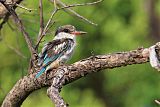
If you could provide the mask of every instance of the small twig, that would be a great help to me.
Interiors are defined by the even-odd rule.
[[[30,9],[21,5],[20,5],[16,3],[15,5],[18,7],[19,7],[30,12],[33,11],[37,10],[35,9]]]
[[[57,5],[56,0],[53,0],[54,4],[54,8],[57,9]]]
[[[53,1],[55,9],[54,10],[51,15],[51,16],[48,21],[41,36],[38,38],[36,46],[36,50],[38,48],[39,44],[44,36],[46,35],[46,33],[49,29],[49,25],[50,25],[54,15],[60,10],[63,9],[67,9],[73,14],[79,18],[91,24],[96,26],[98,24],[96,24],[82,16],[76,12],[69,8],[79,6],[92,5],[102,2],[102,0],[101,0],[94,2],[90,3],[76,4],[70,5],[66,5],[62,2],[58,0],[55,0]],[[63,6],[64,7],[57,8],[57,3]]]
[[[57,10],[59,9],[55,8],[50,17],[44,29],[44,32],[43,32],[45,35],[47,28],[48,30],[49,25],[50,25],[54,15],[59,11]]]
[[[14,6],[21,8],[30,12],[35,10],[37,9],[30,9],[24,6],[20,5],[14,1],[12,0],[9,2],[5,3],[5,4],[13,7]],[[4,1],[5,1],[6,0],[4,0]]]
[[[24,12],[19,11],[17,14],[23,16],[21,15],[25,16],[26,15],[30,17],[37,16],[40,14],[38,13],[32,12],[30,13],[26,12],[22,11]]]
[[[38,37],[37,39],[38,41],[41,36],[44,30],[44,24],[43,11],[43,7],[42,0],[39,0],[39,8],[40,14],[39,12],[40,16],[40,27]]]
[[[61,6],[63,6],[59,8],[63,8],[64,7],[64,9],[65,9],[71,13],[75,16],[84,21],[92,25],[98,26],[97,25],[97,24],[82,16],[73,10],[68,7],[69,8],[65,8],[66,7],[68,6],[59,0],[57,0],[57,3]]]
[[[48,30],[49,25],[50,25],[54,15],[57,13],[58,9],[56,8],[55,8],[50,17],[44,29],[42,34],[38,39],[36,45],[35,49],[36,48],[37,49],[39,45],[39,44],[43,38],[46,34],[46,33]]]
[[[50,30],[52,26],[53,28],[53,24],[54,25],[56,21],[53,22],[52,23],[51,21],[50,26],[46,29],[45,36],[49,30],[49,28]]]
[[[62,9],[74,7],[81,6],[94,5],[99,3],[103,1],[104,0],[99,0],[94,2],[88,3],[77,4],[67,5],[63,7],[58,8],[61,9]]]
[[[46,25],[43,30],[43,31],[39,37],[38,36],[37,42],[35,48],[37,51],[39,44],[43,38],[46,34],[46,33],[49,29],[49,25],[51,24],[53,17],[58,11],[57,6],[55,1],[54,0],[54,5],[55,5],[54,9]],[[54,24],[54,23],[53,22],[53,24]]]
[[[53,17],[58,11],[58,10],[59,9],[55,8],[52,13],[44,29],[43,36],[45,34],[48,28],[52,21]]]

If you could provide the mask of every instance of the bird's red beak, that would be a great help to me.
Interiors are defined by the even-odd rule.
[[[71,32],[71,34],[78,35],[82,35],[87,33],[88,32],[80,31],[73,31],[75,32]]]

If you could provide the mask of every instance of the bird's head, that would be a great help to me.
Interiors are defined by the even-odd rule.
[[[65,34],[69,34],[75,36],[85,34],[88,32],[78,31],[77,31],[75,27],[71,25],[65,25],[60,27],[59,27],[56,32],[55,35],[56,36],[61,33]]]

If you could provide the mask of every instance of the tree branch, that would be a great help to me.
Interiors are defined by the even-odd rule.
[[[42,35],[42,34],[44,30],[44,24],[43,11],[43,7],[42,0],[39,0],[39,4],[40,18],[40,27],[38,36],[37,40],[39,40]],[[37,46],[36,47],[37,49]]]
[[[11,7],[4,2],[0,1],[5,7],[8,11],[13,17],[18,26],[18,27],[21,31],[23,34],[29,49],[31,54],[31,57],[35,59],[34,57],[37,56],[37,52],[35,51],[34,46],[30,37],[28,33],[26,32],[21,20],[20,20],[18,16],[12,7]]]
[[[46,34],[47,30],[48,32],[49,25],[50,25],[54,15],[56,14],[58,10],[56,9],[58,8],[55,8],[52,13],[46,25],[43,30],[42,34],[38,37],[36,45],[36,50],[38,48],[39,44],[43,38]]]
[[[56,0],[56,2],[60,7],[61,8],[65,10],[65,12],[68,12],[70,15],[77,17],[77,18],[81,19],[81,20],[86,22],[92,25],[97,26],[97,24],[91,21],[83,16],[82,16],[79,14],[66,5],[65,3],[61,2],[60,0]],[[75,6],[73,6],[74,7],[76,6],[76,3]],[[52,1],[53,2],[53,1]],[[100,1],[101,2],[101,1]],[[99,2],[98,2],[99,3]],[[87,4],[86,4],[87,5]],[[78,5],[77,5],[78,6]],[[81,6],[82,6],[82,5]],[[71,6],[72,7],[72,6]]]
[[[99,3],[103,1],[101,0],[100,0],[93,2],[89,3],[77,4],[67,5],[62,2],[59,0],[52,0],[50,1],[54,3],[54,9],[45,27],[44,28],[43,32],[39,36],[37,40],[36,46],[36,50],[38,48],[39,44],[43,38],[46,34],[47,30],[48,32],[49,25],[50,25],[54,15],[60,10],[64,10],[67,9],[67,11],[71,13],[73,15],[89,23],[89,24],[96,25],[98,25],[94,23],[82,16],[77,13],[71,9],[69,8],[74,7],[81,6],[94,5]],[[58,9],[57,7],[57,4],[60,5]]]
[[[3,25],[8,21],[10,15],[6,8],[5,8],[1,2],[0,3],[0,19],[3,18],[2,24],[1,22],[0,25],[0,30],[1,30]],[[22,0],[12,0],[14,3],[11,4],[13,4],[13,8],[16,9],[17,6],[15,5],[21,3]],[[7,3],[11,2],[11,0],[1,0],[0,1],[5,1]]]
[[[48,88],[47,93],[50,98],[55,105],[57,107],[67,107],[67,104],[65,103],[63,99],[60,95],[60,92],[59,94],[61,87],[62,89],[62,86],[65,81],[63,80],[64,76],[64,74],[66,71],[64,70],[67,70],[62,67],[62,69],[58,69],[56,73],[55,74],[55,78],[54,76],[53,82],[51,86],[51,87]]]
[[[63,7],[62,7],[58,9],[63,9],[68,8],[80,6],[85,6],[94,5],[99,3],[103,1],[104,0],[99,0],[94,2],[88,3],[76,4],[67,5]]]
[[[27,97],[28,95],[34,91],[43,87],[45,87],[52,86],[48,89],[48,93],[49,95],[49,90],[56,91],[52,93],[57,93],[54,95],[59,95],[59,91],[57,89],[63,85],[69,84],[70,83],[80,78],[92,73],[97,72],[104,69],[110,69],[118,67],[121,67],[134,64],[140,64],[145,63],[149,61],[149,48],[139,48],[139,49],[131,51],[125,52],[121,52],[110,54],[104,55],[100,55],[92,56],[88,58],[84,59],[67,66],[60,67],[56,70],[53,69],[52,71],[47,73],[47,75],[45,74],[43,74],[40,78],[36,79],[35,78],[36,73],[33,73],[27,76],[25,76],[17,82],[10,92],[8,94],[4,100],[2,106],[3,107],[19,107],[22,103]],[[159,57],[160,55],[160,42],[156,44],[156,51]],[[55,80],[59,75],[60,77],[59,82],[54,82]],[[55,96],[52,96],[51,92],[49,96],[53,98],[50,98],[56,103],[54,100]],[[60,70],[62,70],[62,68],[64,72],[57,72]],[[58,96],[57,99],[61,98],[62,97]],[[55,89],[54,90],[55,87],[59,87]],[[59,83],[56,85],[54,84]],[[64,100],[59,100],[62,101]],[[46,79],[47,77],[47,81]]]

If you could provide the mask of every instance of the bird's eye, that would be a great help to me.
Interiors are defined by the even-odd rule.
[[[65,34],[66,33],[69,33],[69,30],[68,29],[64,29]]]

